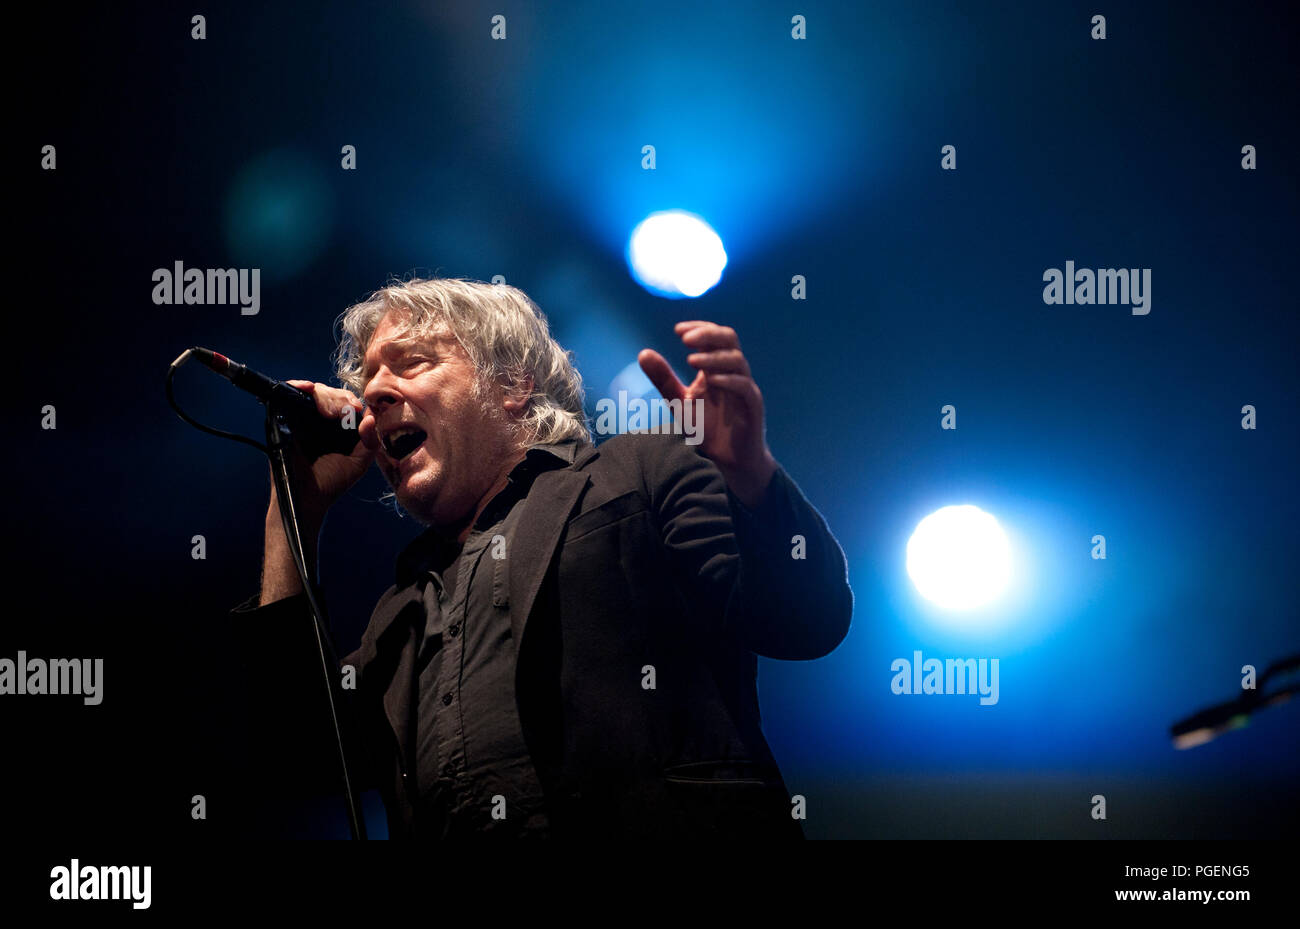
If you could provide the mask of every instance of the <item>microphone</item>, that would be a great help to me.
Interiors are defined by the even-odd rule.
[[[328,453],[351,454],[360,439],[358,429],[344,427],[342,421],[323,416],[317,408],[315,400],[305,392],[284,382],[269,377],[234,361],[219,353],[200,347],[194,347],[188,350],[189,355],[282,414],[291,427],[299,446],[310,460]]]

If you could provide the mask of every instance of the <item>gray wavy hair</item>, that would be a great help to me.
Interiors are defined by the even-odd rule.
[[[507,389],[520,389],[531,375],[533,388],[519,426],[522,439],[530,443],[549,444],[572,438],[592,441],[585,411],[582,378],[573,365],[572,356],[552,338],[545,315],[523,291],[509,285],[450,278],[414,279],[406,281],[395,280],[343,312],[337,320],[341,333],[334,361],[339,382],[360,396],[366,385],[361,372],[368,345],[384,316],[395,310],[407,317],[398,337],[426,339],[438,322],[444,322],[467,353],[478,374],[474,387],[477,398],[487,403],[486,385],[496,383]]]

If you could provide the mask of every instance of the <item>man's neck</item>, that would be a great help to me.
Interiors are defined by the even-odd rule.
[[[523,461],[526,456],[526,449],[521,447],[516,449],[513,457],[509,458],[501,470],[498,478],[486,493],[482,496],[469,519],[458,531],[456,537],[457,542],[463,543],[472,531],[482,513],[493,499],[508,485],[510,474],[519,463]]]

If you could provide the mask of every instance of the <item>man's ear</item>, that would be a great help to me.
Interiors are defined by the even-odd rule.
[[[510,414],[516,416],[522,415],[527,409],[529,400],[533,392],[534,382],[531,375],[527,375],[521,382],[503,391],[503,408]]]

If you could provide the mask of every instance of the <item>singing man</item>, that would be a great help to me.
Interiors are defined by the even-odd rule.
[[[427,528],[402,554],[357,648],[341,660],[344,719],[356,747],[351,776],[382,794],[392,838],[451,840],[474,837],[637,838],[803,838],[791,796],[760,728],[756,656],[803,661],[831,653],[848,633],[853,601],[842,550],[823,519],[777,462],[766,444],[763,401],[734,329],[701,320],[675,325],[696,376],[685,386],[658,352],[643,349],[638,362],[665,399],[703,411],[694,445],[670,431],[621,434],[594,446],[587,422],[581,378],[532,299],[512,286],[429,278],[390,285],[342,314],[336,388],[299,379],[325,417],[360,416],[355,451],[299,461],[298,513],[311,561],[327,510],[376,463],[400,507]],[[261,591],[232,612],[243,634],[241,653],[259,720],[276,734],[266,741],[291,757],[295,782],[339,783],[309,611],[284,534],[274,489],[267,514]]]

